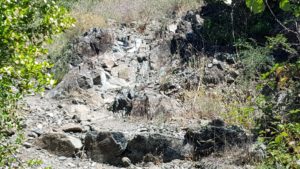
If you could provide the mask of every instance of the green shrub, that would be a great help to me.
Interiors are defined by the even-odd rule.
[[[258,87],[261,91],[262,95],[257,100],[257,105],[262,112],[262,115],[257,122],[257,130],[259,134],[259,141],[267,145],[267,158],[259,168],[288,168],[295,169],[300,168],[300,99],[299,95],[300,89],[300,73],[300,67],[299,54],[295,47],[300,44],[300,30],[287,28],[276,16],[268,1],[252,0],[246,0],[246,5],[255,13],[261,13],[267,8],[274,18],[284,31],[288,31],[298,38],[298,44],[292,44],[288,42],[294,41],[280,34],[279,34],[274,37],[267,37],[267,42],[264,47],[268,54],[274,54],[279,51],[285,51],[280,53],[281,55],[285,55],[286,59],[274,65],[272,69],[262,75],[262,81]],[[275,1],[284,12],[289,13],[293,13],[296,18],[299,17],[300,11],[299,1],[285,0],[281,0],[279,1]],[[295,20],[295,18],[289,16],[290,20]],[[292,56],[294,56],[293,60],[288,59]]]
[[[254,15],[247,7],[244,0],[232,0],[232,4],[226,4],[224,0],[204,0],[206,5],[202,7],[202,10],[200,14],[204,20],[202,27],[199,32],[204,38],[208,45],[214,45],[227,46],[232,47],[236,43],[238,39],[245,39],[251,38],[255,39],[260,42],[266,41],[265,36],[270,36],[274,33],[270,31],[276,26],[276,22],[268,10],[261,13]],[[275,12],[280,16],[282,15],[282,11],[277,10],[277,8],[273,7]]]
[[[55,81],[52,79],[52,75],[48,74],[48,70],[52,65],[44,61],[40,60],[40,56],[45,55],[48,51],[42,46],[47,42],[51,41],[53,35],[61,32],[72,25],[73,20],[67,16],[67,10],[56,5],[56,1],[22,0],[13,1],[5,0],[0,2],[0,75],[0,168],[7,166],[9,169],[13,165],[19,165],[14,155],[23,138],[20,121],[16,113],[17,103],[26,94],[31,93],[42,92],[45,86],[50,85],[54,85]],[[14,134],[17,135],[16,139],[9,137]]]
[[[259,46],[256,42],[252,42],[252,43],[245,41],[241,41],[237,43],[236,43],[239,53],[239,58],[241,62],[243,65],[243,75],[241,80],[244,81],[248,81],[255,80],[255,78],[259,76],[260,73],[267,69],[268,65],[272,65],[273,63],[273,58],[271,54],[271,49],[267,47],[263,46]]]
[[[234,103],[236,104],[231,103],[233,104],[227,106],[227,112],[222,114],[222,116],[227,124],[240,126],[244,128],[245,129],[251,130],[252,129],[255,127],[255,122],[256,118],[255,109],[253,106],[247,105],[247,103],[240,104]]]
[[[262,96],[258,103],[259,107],[263,112],[263,116],[257,123],[261,141],[267,145],[268,156],[265,163],[271,166],[280,166],[283,168],[299,168],[300,150],[300,104],[299,100],[300,82],[295,79],[300,79],[300,63],[299,61],[295,63],[276,64],[271,71],[263,75],[263,86],[269,88],[270,92]],[[286,93],[285,97],[277,93]],[[283,100],[278,101],[279,97],[284,97]]]

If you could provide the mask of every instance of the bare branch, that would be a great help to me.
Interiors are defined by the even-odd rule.
[[[283,27],[286,31],[293,33],[297,36],[298,41],[300,42],[300,32],[292,30],[293,29],[290,29],[283,24],[277,17],[272,10],[269,4],[268,5],[268,0],[265,0],[265,3],[269,10],[272,15],[278,24]],[[298,27],[296,22],[296,28]]]

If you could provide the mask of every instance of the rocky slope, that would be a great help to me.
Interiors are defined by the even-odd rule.
[[[203,73],[189,66],[191,59],[198,55],[195,46],[195,27],[201,26],[201,19],[199,15],[189,12],[185,18],[176,20],[171,19],[167,22],[157,21],[141,24],[136,22],[125,24],[111,22],[111,28],[107,30],[92,28],[74,41],[70,58],[70,70],[56,88],[47,91],[44,96],[35,96],[27,97],[23,109],[26,113],[25,123],[27,139],[19,155],[24,160],[32,158],[42,159],[45,166],[49,165],[55,168],[117,168],[121,167],[138,168],[252,168],[247,164],[249,160],[249,153],[259,154],[254,149],[248,150],[251,140],[250,136],[243,130],[235,126],[228,126],[221,120],[216,119],[212,121],[186,117],[187,108],[182,97],[184,90],[196,89],[201,84],[211,87],[218,85],[225,85],[233,83],[239,74],[237,70],[238,65],[229,54],[217,54],[211,57],[205,56],[204,68]]]

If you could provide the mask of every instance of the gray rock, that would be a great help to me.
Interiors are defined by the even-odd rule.
[[[23,145],[25,148],[31,148],[32,146],[32,144],[27,142],[24,142]]]
[[[39,135],[34,132],[30,132],[29,134],[28,132],[28,136],[33,138],[37,138],[38,136]]]
[[[123,156],[122,161],[124,167],[130,167],[128,166],[132,165],[131,161],[128,157],[124,157]]]
[[[66,159],[68,158],[64,156],[61,156],[57,158],[61,161],[67,160]]]
[[[102,68],[103,68],[107,70],[111,70],[111,68],[116,67],[114,66],[118,66],[117,65],[113,57],[114,56],[106,55],[105,53],[105,55],[101,57],[101,62],[100,60]]]
[[[93,84],[96,85],[101,85],[102,87],[103,83],[102,82],[101,73],[97,71],[98,72],[94,72],[92,76],[93,78]]]
[[[176,33],[177,28],[177,24],[171,24],[168,26],[168,30],[171,32]]]
[[[232,78],[236,79],[239,75],[239,72],[236,70],[231,70],[230,72],[229,70],[229,74]]]
[[[79,132],[83,132],[83,130],[81,126],[77,124],[67,124],[63,126],[62,125],[62,130],[65,132],[71,132],[75,133]]]
[[[265,159],[267,155],[266,148],[267,147],[263,144],[261,143],[257,143],[255,144],[254,144],[250,146],[248,152],[249,150],[249,155],[252,161],[256,162],[260,162],[264,160],[262,159]]]
[[[204,21],[203,17],[202,19],[201,16],[198,14],[195,15],[195,20],[196,24],[201,25],[203,25]]]
[[[73,168],[77,167],[76,166],[76,165],[72,163],[68,163],[67,166]]]
[[[89,89],[93,87],[93,82],[92,78],[85,75],[79,75],[77,78],[77,82],[79,87],[83,89]]]
[[[124,155],[130,159],[134,163],[138,163],[143,161],[148,158],[145,162],[153,162],[153,160],[149,160],[149,156],[149,155],[155,159],[158,159],[163,161],[164,162],[169,162],[175,159],[183,159],[185,154],[183,150],[184,150],[183,146],[183,139],[171,137],[159,134],[145,134],[141,135],[136,135],[133,139],[129,141]]]
[[[89,115],[91,111],[89,106],[83,104],[79,104],[77,105],[69,105],[65,107],[65,111],[66,111],[68,115],[72,116],[72,119],[76,120],[76,122],[81,123],[79,122],[86,121],[90,118],[90,115]]]
[[[34,129],[33,131],[32,129],[32,133],[37,135],[38,137],[42,135],[43,134],[43,130],[41,129]]]
[[[218,65],[219,63],[219,61],[217,59],[213,59],[212,64],[214,65]]]
[[[120,90],[115,98],[115,100],[112,106],[112,111],[114,112],[118,112],[122,111],[128,114],[131,112],[132,108],[132,100],[134,96],[134,94],[133,90],[126,88]]]
[[[194,154],[195,158],[197,158],[209,155],[213,152],[222,150],[226,147],[236,146],[240,146],[247,142],[249,138],[248,138],[246,134],[243,130],[236,126],[227,126],[217,125],[215,126],[213,122],[212,124],[204,127],[198,130],[189,129],[186,134],[185,137],[185,143],[188,143],[194,146]]]
[[[85,138],[85,146],[88,157],[97,162],[108,163],[116,165],[121,163],[120,155],[124,152],[127,146],[127,141],[123,133],[117,132],[104,132],[90,131],[92,132],[88,132]]]
[[[221,83],[223,80],[224,82],[224,72],[220,70],[216,67],[212,67],[214,68],[208,69],[205,70],[205,74],[203,78],[203,83],[206,84],[216,84],[214,85]]]
[[[119,93],[115,99],[114,104],[113,102],[112,110],[115,112],[125,112],[126,114],[127,115],[143,117],[148,117],[146,118],[151,119],[157,117],[163,117],[167,118],[171,116],[173,114],[179,114],[183,112],[183,111],[180,105],[176,100],[169,97],[158,94],[156,92],[150,91],[133,92],[133,90],[126,89],[122,89]]]
[[[130,65],[127,65],[124,64],[120,65],[116,67],[114,67],[111,71],[112,76],[117,77],[123,79],[127,81],[131,81],[133,82],[135,81],[135,77],[137,73],[136,70],[136,68]]]
[[[226,78],[225,78],[227,83],[230,84],[235,82],[235,79],[234,78],[230,76],[226,76]]]
[[[75,155],[82,147],[83,146],[81,140],[77,138],[70,136],[68,136],[62,133],[45,133],[47,134],[43,134],[38,140],[36,140],[35,144],[40,147],[40,148],[45,149],[54,154],[61,156],[71,157]]]
[[[108,31],[103,30],[95,28],[93,28],[83,34],[84,35],[75,40],[74,49],[75,50],[77,55],[78,55],[82,58],[83,56],[92,57],[101,53],[103,53],[109,49],[112,45],[112,37],[109,33]]]

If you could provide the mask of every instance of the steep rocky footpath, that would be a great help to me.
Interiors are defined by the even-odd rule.
[[[167,22],[153,21],[142,25],[138,23],[119,24],[111,21],[111,28],[107,30],[93,28],[76,39],[72,45],[72,51],[70,57],[70,70],[56,88],[47,91],[44,96],[28,96],[25,100],[25,105],[23,109],[26,113],[25,127],[27,139],[19,155],[24,160],[32,158],[42,159],[45,166],[49,165],[55,168],[117,168],[121,167],[138,168],[252,168],[247,164],[249,153],[258,154],[256,150],[248,150],[251,140],[250,136],[243,130],[235,126],[228,126],[221,120],[204,120],[186,117],[187,109],[182,99],[183,90],[195,89],[201,84],[212,87],[218,85],[227,85],[233,83],[238,74],[238,65],[230,55],[220,53],[210,57],[205,56],[205,65],[203,73],[191,68],[188,63],[198,53],[190,47],[195,47],[195,40],[193,27],[201,26],[201,18],[196,14],[189,12],[187,16],[177,20],[171,20]]]

